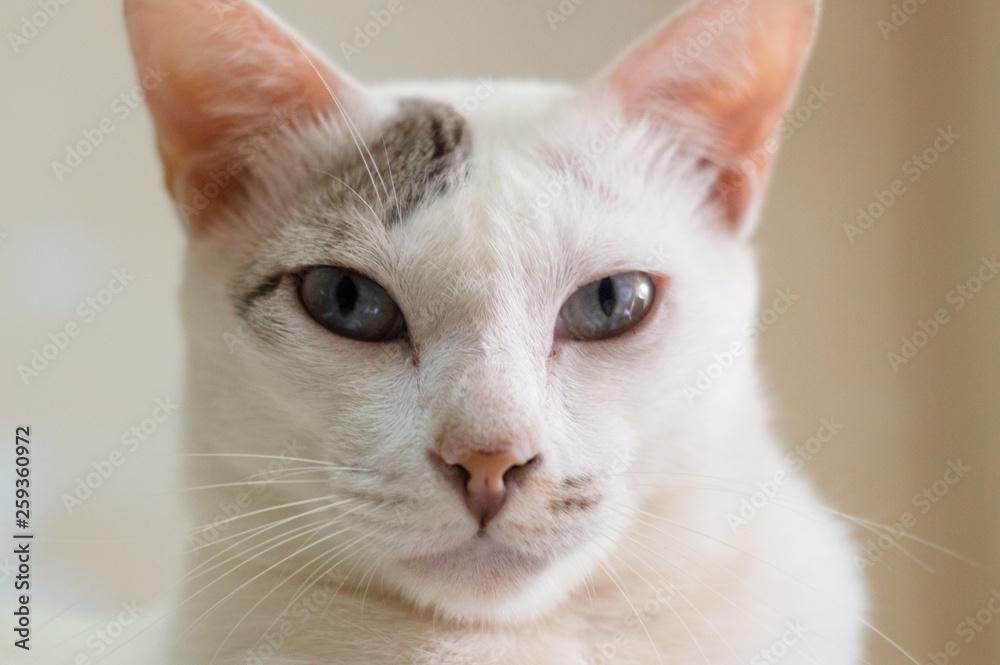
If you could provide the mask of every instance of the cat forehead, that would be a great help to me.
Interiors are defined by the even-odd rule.
[[[554,254],[609,230],[592,228],[586,220],[615,199],[622,168],[642,162],[642,133],[615,123],[612,114],[599,122],[570,103],[574,91],[567,86],[532,83],[483,81],[478,83],[392,86],[377,91],[388,102],[379,119],[356,119],[351,128],[321,127],[308,135],[291,157],[300,160],[305,151],[309,176],[298,182],[278,166],[272,176],[291,182],[279,209],[268,211],[284,221],[255,258],[271,265],[252,271],[258,274],[307,265],[340,264],[380,276],[413,263],[432,263],[443,270],[488,272],[509,272],[516,264],[553,262]]]
[[[353,132],[350,144],[331,155],[332,205],[338,205],[346,191],[356,204],[362,204],[389,228],[408,219],[424,204],[428,204],[464,186],[481,195],[488,195],[491,187],[481,187],[484,179],[513,179],[531,165],[536,155],[526,160],[514,160],[515,154],[531,153],[534,146],[545,141],[543,120],[551,120],[553,108],[569,95],[569,89],[554,85],[509,83],[503,84],[483,79],[478,83],[449,83],[434,85],[400,85],[387,88],[382,92],[395,108],[363,131]]]
[[[477,84],[401,85],[378,90],[380,114],[367,117],[338,118],[305,131],[284,155],[279,155],[261,174],[263,180],[289,181],[300,186],[295,196],[318,194],[320,200],[310,201],[314,208],[352,208],[360,205],[389,228],[409,217],[420,206],[467,182],[474,166],[485,167],[493,157],[493,147],[520,142],[537,133],[536,123],[568,90],[558,86],[505,84],[501,90],[495,82]],[[301,161],[306,170],[326,177],[325,181],[305,177],[297,184],[284,171],[283,161]],[[471,114],[470,98],[478,105],[483,98],[490,106]]]

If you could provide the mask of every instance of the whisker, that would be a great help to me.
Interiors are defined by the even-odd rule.
[[[214,663],[216,658],[229,639],[236,631],[239,627],[253,612],[257,608],[290,579],[294,579],[298,574],[317,561],[329,555],[329,552],[324,552],[297,569],[293,573],[283,576],[281,580],[266,594],[259,599],[243,616],[232,628],[222,640],[210,663]],[[374,534],[370,533],[358,538],[353,542],[338,549],[342,550],[364,539]],[[280,619],[280,615],[263,634],[266,635],[268,630]],[[341,533],[347,529],[336,533]]]
[[[610,568],[605,566],[605,563],[598,560],[597,565],[608,575],[608,579],[616,586],[638,620],[650,642],[659,663],[664,665],[655,643],[644,622],[625,591],[619,582],[615,578],[616,576],[611,572]]]
[[[334,591],[321,616],[321,620],[325,619],[329,612],[337,596],[356,570],[363,560],[359,558],[345,575],[340,583]],[[327,572],[331,572],[340,563],[338,562],[329,568]]]
[[[348,529],[344,529],[323,537],[305,548],[296,550],[279,561],[274,563],[241,584],[235,589],[231,591],[217,601],[201,614],[174,639],[175,644],[206,616],[225,602],[261,577],[269,573],[307,549],[314,547],[341,534]],[[182,602],[186,605],[189,600],[201,593],[215,582],[214,581]]]
[[[880,523],[834,509],[827,505],[791,496],[777,496],[770,499],[770,504],[776,505],[815,522],[815,518],[793,509],[786,504],[791,503],[798,504],[842,518],[868,530],[872,527],[883,529],[888,533],[892,533],[890,525]],[[982,572],[990,572],[985,566],[961,554],[939,544],[908,533],[903,533],[899,537],[917,542],[936,550]],[[618,475],[639,476],[679,476],[702,477],[737,484],[753,491],[758,490],[757,486],[743,481],[703,475],[677,472],[626,472]],[[687,485],[671,483],[667,485],[658,484],[659,487],[687,489],[699,489],[728,492],[746,497],[746,492],[736,489],[703,485]],[[892,544],[927,571],[933,574],[935,570],[897,543]],[[862,544],[852,539],[860,549]]]
[[[691,638],[706,664],[711,665],[700,643],[688,625],[670,603],[666,603],[668,607]],[[621,557],[611,551],[606,550],[608,554],[616,558],[628,568],[655,593],[657,589]],[[654,643],[654,650],[656,648]]]
[[[907,533],[903,533],[902,537],[924,545],[949,556],[966,565],[986,573],[993,574],[985,566],[974,560],[932,541]],[[891,526],[872,521],[856,516],[830,509],[834,514],[860,526],[864,524],[883,529],[892,534]]]
[[[294,461],[307,463],[337,470],[373,472],[366,468],[342,466],[331,462],[306,458],[296,457],[292,457],[281,455],[274,455],[243,453],[176,453],[182,457],[218,457],[241,458],[267,459],[283,461]]]
[[[246,513],[241,514],[234,517],[228,518],[228,522],[231,523],[239,519],[243,519],[275,510],[279,510],[320,501],[327,501],[333,497],[329,495],[294,501],[267,507]],[[191,531],[192,535],[200,533],[214,527],[213,523],[201,527],[197,527]]]
[[[222,537],[190,549],[186,553],[190,554],[209,547],[212,547],[222,542],[248,534],[256,535],[286,523],[330,508],[357,501],[356,499],[349,498],[337,501],[302,512],[298,512],[293,515],[237,532],[228,536]],[[332,499],[333,495],[328,495],[325,499]]]
[[[369,176],[374,190],[381,204],[381,198],[378,192],[378,188],[364,152],[359,143],[359,139],[363,144],[364,141],[345,108],[326,80],[322,75],[310,57],[298,42],[295,42],[295,46],[308,63],[326,89],[332,100],[335,104],[343,119],[351,137],[362,159]]]
[[[363,620],[364,607],[368,592],[373,581],[376,572],[378,571],[379,567],[384,560],[384,556],[377,556],[373,562],[370,572],[366,574],[368,581],[363,592],[359,614],[359,620]]]
[[[358,198],[368,209],[372,214],[374,222],[378,222],[380,218],[379,214],[374,209],[370,203],[353,188],[340,178],[330,173],[320,169],[312,169],[312,170],[325,174],[342,185]]]
[[[813,586],[771,563],[739,548],[723,540],[655,514],[639,509],[634,509],[639,513],[662,521],[676,527],[690,532],[722,545],[753,559],[784,576],[790,578],[824,599],[835,604],[831,598]],[[863,617],[855,615],[854,618],[867,627],[895,648],[910,661],[916,665],[922,665],[909,652],[882,631],[877,628]],[[690,544],[677,541],[697,552]],[[676,539],[662,530],[656,529],[667,536]],[[648,523],[646,524],[652,528],[657,528]]]
[[[678,564],[666,558],[662,553],[652,549],[634,536],[621,529],[614,529],[616,533],[631,541],[668,565],[672,566],[679,573],[699,584],[730,606],[757,624],[773,638],[780,639],[781,633],[761,620],[748,610],[738,605],[707,582],[698,578]],[[772,604],[756,594],[751,588],[747,587],[755,598],[771,610],[783,621],[788,621],[789,617]],[[674,550],[668,550],[707,573],[711,572],[707,567],[687,556]],[[792,645],[792,649],[809,660],[809,656],[801,652],[796,645]],[[713,562],[717,566],[725,570],[725,567],[720,564]],[[738,579],[731,571],[726,570],[727,573]]]
[[[365,538],[358,538],[346,546],[332,552],[329,557],[316,568],[292,595],[291,599],[284,609],[279,613],[268,627],[262,632],[262,636],[267,634],[281,619],[311,588],[315,586],[325,577],[335,570],[346,557],[347,553],[363,542]],[[338,593],[361,560],[359,559],[347,574],[334,593]],[[380,508],[382,506],[376,506],[371,513]],[[260,639],[254,644],[254,648],[260,643]],[[332,561],[338,557],[341,557],[336,561]]]
[[[236,543],[229,546],[220,552],[191,570],[181,578],[181,582],[192,581],[224,565],[251,553],[276,541],[290,542],[290,538],[308,536],[321,529],[326,523],[319,521],[315,521],[289,529],[247,548],[212,566],[201,570],[215,558],[255,537],[260,534],[253,534]]]
[[[325,521],[318,521],[314,523],[319,529],[333,525],[345,518],[357,510],[362,508],[367,504],[362,504],[337,516],[333,520]],[[231,569],[227,573],[231,572],[252,561],[259,556],[274,549],[288,540],[285,540],[262,551]],[[283,533],[285,534],[280,534],[254,546],[245,551],[246,554],[258,548],[277,539],[284,537],[288,532]],[[192,575],[197,569],[187,574],[186,579],[193,579],[202,575],[209,571],[204,571],[196,575]],[[241,555],[237,554],[225,561],[214,566],[209,570],[214,569],[223,564],[232,561]],[[228,546],[224,551],[219,553],[220,555],[245,541]],[[331,504],[328,506],[323,506],[322,509],[328,509],[336,506],[338,504]],[[303,527],[298,527],[292,531],[300,531]],[[209,563],[211,559],[201,564],[202,565]],[[312,531],[306,532],[311,535]],[[253,537],[260,534],[255,534]],[[306,527],[314,525],[311,524]],[[318,512],[315,510],[312,512]],[[219,581],[220,578],[215,581]]]
[[[386,165],[390,176],[390,182],[392,186],[392,196],[396,207],[397,217],[401,222],[402,218],[402,213],[399,198],[396,191],[391,164],[385,141],[384,134],[380,134],[386,161]]]
[[[734,656],[738,662],[741,660],[733,648],[717,629],[713,623],[708,619],[681,590],[675,588],[674,591],[679,594],[698,616],[712,629],[722,642]],[[658,574],[658,571],[654,568],[641,557],[640,557],[623,544],[618,544],[624,551],[634,557],[654,573]],[[677,617],[685,627],[687,629],[686,625],[680,617],[676,610],[668,603],[671,610]],[[692,632],[688,628],[688,633]],[[618,558],[616,554],[612,554]]]

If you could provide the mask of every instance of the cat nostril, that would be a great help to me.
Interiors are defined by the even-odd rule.
[[[451,475],[456,476],[460,479],[462,487],[466,487],[471,477],[470,472],[464,467],[459,464],[448,464],[448,473]]]
[[[530,469],[540,463],[542,455],[538,454],[522,464],[512,466],[504,473],[503,478],[504,482],[508,484],[518,480]]]
[[[478,452],[469,452],[455,463],[450,463],[436,453],[431,454],[432,462],[448,477],[453,478],[459,487],[468,510],[478,522],[480,535],[484,534],[487,526],[503,508],[508,495],[508,486],[515,484],[529,468],[538,464],[540,456],[536,454],[527,460],[511,452],[484,453]]]

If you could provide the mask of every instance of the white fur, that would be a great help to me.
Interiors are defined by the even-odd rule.
[[[746,354],[702,398],[689,402],[682,387],[734,341],[753,344],[739,332],[757,308],[753,249],[720,229],[704,199],[710,179],[650,127],[630,126],[614,140],[589,172],[595,192],[579,186],[539,207],[537,196],[559,176],[539,156],[585,143],[606,119],[573,109],[567,90],[504,82],[484,115],[473,117],[475,169],[468,185],[424,209],[392,233],[368,238],[370,255],[319,255],[311,239],[270,232],[271,219],[241,220],[242,228],[191,243],[183,300],[190,346],[187,439],[189,452],[273,455],[292,438],[314,459],[390,473],[393,479],[359,472],[312,473],[298,478],[329,478],[321,484],[275,484],[251,510],[340,491],[345,482],[357,491],[386,492],[411,500],[388,509],[349,503],[318,515],[331,521],[329,541],[295,555],[302,538],[237,569],[182,607],[180,626],[199,621],[178,651],[177,663],[204,662],[253,604],[274,589],[224,644],[217,662],[238,664],[304,585],[326,584],[333,600],[325,618],[299,624],[271,663],[588,663],[623,630],[630,637],[616,649],[615,663],[702,662],[702,649],[713,662],[746,661],[778,638],[786,619],[802,621],[809,633],[782,663],[856,663],[864,602],[845,530],[820,508],[803,480],[734,537],[725,515],[783,464],[767,423],[751,352]],[[541,428],[546,474],[560,479],[589,473],[602,477],[602,507],[574,521],[558,524],[545,512],[544,489],[529,485],[514,493],[491,535],[495,542],[530,556],[505,560],[475,551],[475,526],[454,489],[438,481],[425,456],[444,414],[474,403],[492,403],[526,415],[522,426]],[[400,304],[422,349],[418,368],[396,349],[339,339],[310,322],[289,292],[278,296],[295,342],[275,350],[249,337],[231,354],[224,339],[240,330],[229,287],[259,255],[288,269],[311,264],[353,265],[379,280]],[[557,356],[549,358],[557,308],[577,287],[601,276],[630,268],[670,277],[652,319],[633,337],[600,344],[556,343]],[[275,150],[260,178],[273,184],[260,209],[272,215],[300,189],[284,159],[321,160],[320,151],[343,149],[347,139],[318,141],[330,126],[305,131],[301,140]],[[198,457],[189,464],[190,484],[238,482],[262,466],[258,458]],[[670,606],[644,619],[645,629],[631,632],[625,619],[667,579],[681,590]],[[196,525],[218,513],[240,488],[197,493],[191,507]],[[290,576],[298,567],[345,547],[332,582]],[[456,551],[440,568],[414,574],[400,564],[406,557]],[[232,522],[226,535],[295,514],[274,511]],[[206,609],[244,582],[248,585],[201,618]],[[263,569],[288,555],[290,560],[257,578]],[[495,413],[472,412],[468,419],[494,419]],[[204,562],[216,550],[208,547],[191,564]],[[210,574],[188,587],[192,593],[213,578]],[[600,184],[618,193],[608,201]],[[468,401],[469,391],[489,400]]]
[[[330,242],[319,225],[304,223],[308,203],[325,182],[318,170],[341,151],[376,150],[335,119],[287,130],[255,160],[250,204],[191,240],[182,294],[189,348],[186,441],[186,485],[246,482],[291,440],[313,464],[285,459],[272,484],[191,492],[189,511],[197,526],[237,503],[242,490],[253,498],[218,531],[222,540],[204,547],[204,531],[191,541],[190,580],[178,601],[174,663],[375,664],[544,664],[761,663],[759,652],[780,641],[788,622],[800,622],[807,631],[779,661],[785,665],[846,665],[859,662],[865,598],[846,531],[798,476],[737,535],[726,520],[744,497],[783,466],[757,376],[753,341],[741,333],[758,306],[753,248],[723,223],[709,193],[715,177],[666,127],[645,121],[618,123],[620,111],[611,99],[581,98],[563,86],[505,81],[470,118],[474,162],[470,180],[390,230],[355,218],[356,232],[342,244]],[[268,316],[247,332],[235,313],[237,295],[260,277],[312,265],[349,266],[379,281],[404,311],[415,349],[345,340],[319,327],[303,312],[287,279],[268,300]],[[483,540],[459,496],[426,457],[444,425],[494,433],[528,432],[541,442],[542,465],[511,497]],[[553,339],[558,308],[577,288],[603,276],[638,269],[662,277],[655,310],[634,334],[596,344]],[[405,85],[372,91],[373,107],[390,114],[398,97],[417,96],[460,104],[477,84]],[[749,347],[703,396],[690,400],[683,388],[735,341]],[[551,508],[565,479],[593,477],[597,506],[566,515]],[[353,117],[356,132],[370,139],[380,117]],[[288,530],[309,524],[320,529],[309,537]],[[371,174],[390,188],[392,173]]]

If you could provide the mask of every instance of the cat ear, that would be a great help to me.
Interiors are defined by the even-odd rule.
[[[592,83],[587,92],[602,97],[610,94],[627,120],[644,120],[666,131],[683,131],[689,148],[719,171],[713,194],[732,229],[748,234],[767,186],[774,157],[778,147],[777,130],[793,98],[812,45],[820,0],[703,0],[692,5],[632,49]]]
[[[227,202],[240,192],[248,163],[273,137],[294,126],[337,112],[349,117],[365,112],[367,101],[355,82],[338,72],[301,39],[254,2],[247,0],[125,0],[126,21],[133,51],[154,122],[169,191],[195,231],[205,227]]]

